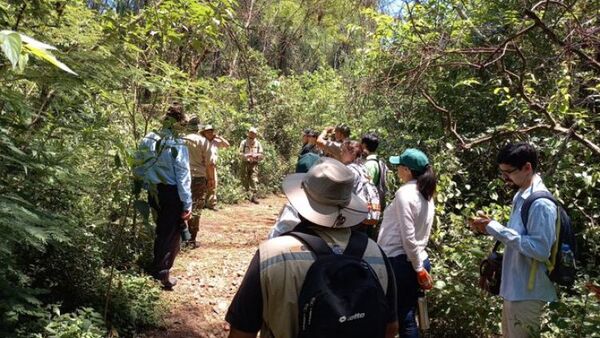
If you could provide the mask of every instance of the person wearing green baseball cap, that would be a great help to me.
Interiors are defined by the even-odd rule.
[[[399,179],[404,183],[397,191],[393,200],[385,209],[380,231],[377,242],[390,259],[397,283],[397,311],[400,329],[400,337],[418,337],[419,333],[415,318],[418,297],[423,294],[423,290],[428,290],[432,288],[432,279],[429,273],[431,267],[426,249],[434,218],[434,208],[433,196],[436,189],[437,179],[427,156],[420,150],[413,148],[408,148],[400,155],[388,158],[391,164],[396,166]]]
[[[416,173],[420,173],[424,172],[429,164],[429,161],[426,155],[421,151],[417,149],[413,148],[409,148],[404,151],[401,155],[397,156],[391,156],[389,159],[390,163],[394,165],[407,167],[407,168]]]

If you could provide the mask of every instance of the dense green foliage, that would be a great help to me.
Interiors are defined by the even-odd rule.
[[[159,323],[158,286],[141,273],[150,260],[153,231],[144,197],[132,190],[131,167],[137,141],[154,127],[170,101],[181,101],[188,112],[211,124],[233,144],[220,157],[220,199],[230,204],[245,198],[238,177],[237,146],[250,125],[258,126],[267,156],[260,170],[261,193],[279,190],[280,179],[293,168],[303,127],[319,128],[347,121],[355,139],[367,131],[375,131],[384,139],[379,152],[388,156],[409,146],[422,148],[432,156],[440,181],[437,198],[437,220],[430,246],[436,287],[430,294],[433,336],[490,336],[499,332],[500,300],[487,297],[476,288],[478,262],[492,246],[491,240],[472,236],[465,219],[479,209],[506,221],[512,193],[503,187],[493,159],[500,145],[509,140],[529,140],[538,146],[542,155],[541,172],[549,188],[562,200],[574,220],[581,248],[580,275],[574,292],[551,306],[544,320],[544,336],[592,337],[600,333],[600,305],[585,285],[598,284],[600,192],[600,33],[599,2],[589,1],[398,1],[395,16],[379,12],[376,1],[154,0],[79,1],[59,0],[0,0],[0,159],[0,336],[36,334],[41,337],[99,337],[114,329],[124,336]],[[56,47],[55,51],[30,42],[29,37]]]

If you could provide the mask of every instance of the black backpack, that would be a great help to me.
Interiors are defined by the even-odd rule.
[[[502,270],[503,254],[497,251],[501,243],[500,241],[496,241],[490,254],[480,262],[480,267],[479,287],[493,295],[499,295],[502,275]]]
[[[376,274],[368,263],[361,259],[368,244],[368,236],[353,230],[348,245],[343,253],[335,253],[319,235],[296,232],[286,233],[295,237],[304,243],[308,249],[316,255],[316,259],[309,269],[307,273],[298,298],[299,320],[299,338],[366,337],[376,338],[385,336],[389,309],[385,294]],[[388,278],[391,283],[391,277],[388,269]]]
[[[538,199],[543,198],[550,200],[556,204],[559,211],[560,223],[560,227],[557,232],[557,239],[552,248],[550,260],[551,266],[549,267],[548,274],[550,280],[560,285],[568,286],[572,286],[575,280],[576,274],[576,269],[575,260],[577,256],[577,245],[575,235],[570,218],[564,209],[549,191],[537,191],[528,196],[523,205],[521,211],[521,218],[526,231],[527,231],[527,222],[530,208],[533,202]],[[563,257],[565,253],[561,249],[566,243],[571,251],[571,257]],[[555,256],[553,261],[552,256]]]

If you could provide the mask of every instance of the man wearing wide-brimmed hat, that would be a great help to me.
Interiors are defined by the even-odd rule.
[[[352,172],[336,159],[323,158],[305,174],[294,174],[287,176],[283,183],[283,190],[289,202],[300,214],[301,224],[295,229],[312,233],[321,238],[333,252],[332,255],[341,254],[356,236],[364,236],[362,259],[368,263],[385,293],[385,302],[382,307],[389,310],[385,313],[384,320],[386,337],[393,337],[397,331],[397,323],[395,307],[395,285],[391,270],[378,246],[363,235],[350,230],[367,217],[367,204],[352,192],[354,177]],[[230,338],[255,337],[259,330],[262,337],[288,338],[297,337],[300,330],[298,302],[299,295],[309,269],[315,261],[315,257],[297,237],[284,235],[261,243],[229,308],[226,319],[231,325]]]
[[[205,138],[199,134],[200,126],[200,120],[196,117],[192,117],[187,124],[187,130],[188,134],[183,137],[188,149],[190,162],[190,168],[192,179],[191,186],[193,206],[194,213],[188,223],[191,238],[187,242],[192,248],[196,248],[198,244],[196,238],[199,230],[201,214],[205,201],[207,189],[207,179],[210,160],[212,156],[210,142]]]
[[[201,130],[201,135],[205,137],[210,143],[212,155],[209,162],[207,174],[208,183],[207,181],[208,189],[206,199],[206,207],[213,210],[216,210],[217,198],[218,174],[217,175],[218,152],[219,148],[226,148],[230,146],[230,144],[226,139],[215,132],[213,125],[207,123]]]
[[[242,183],[245,189],[249,194],[249,198],[252,203],[259,204],[256,193],[257,193],[258,176],[258,163],[264,159],[263,148],[260,142],[256,139],[258,132],[255,127],[248,128],[247,139],[241,141],[239,151],[242,162]]]

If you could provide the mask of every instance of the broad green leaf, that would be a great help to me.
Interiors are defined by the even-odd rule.
[[[16,68],[19,62],[19,56],[21,52],[22,44],[21,38],[18,33],[7,31],[2,31],[0,34],[1,48],[7,58],[8,58],[12,65],[13,69]]]

